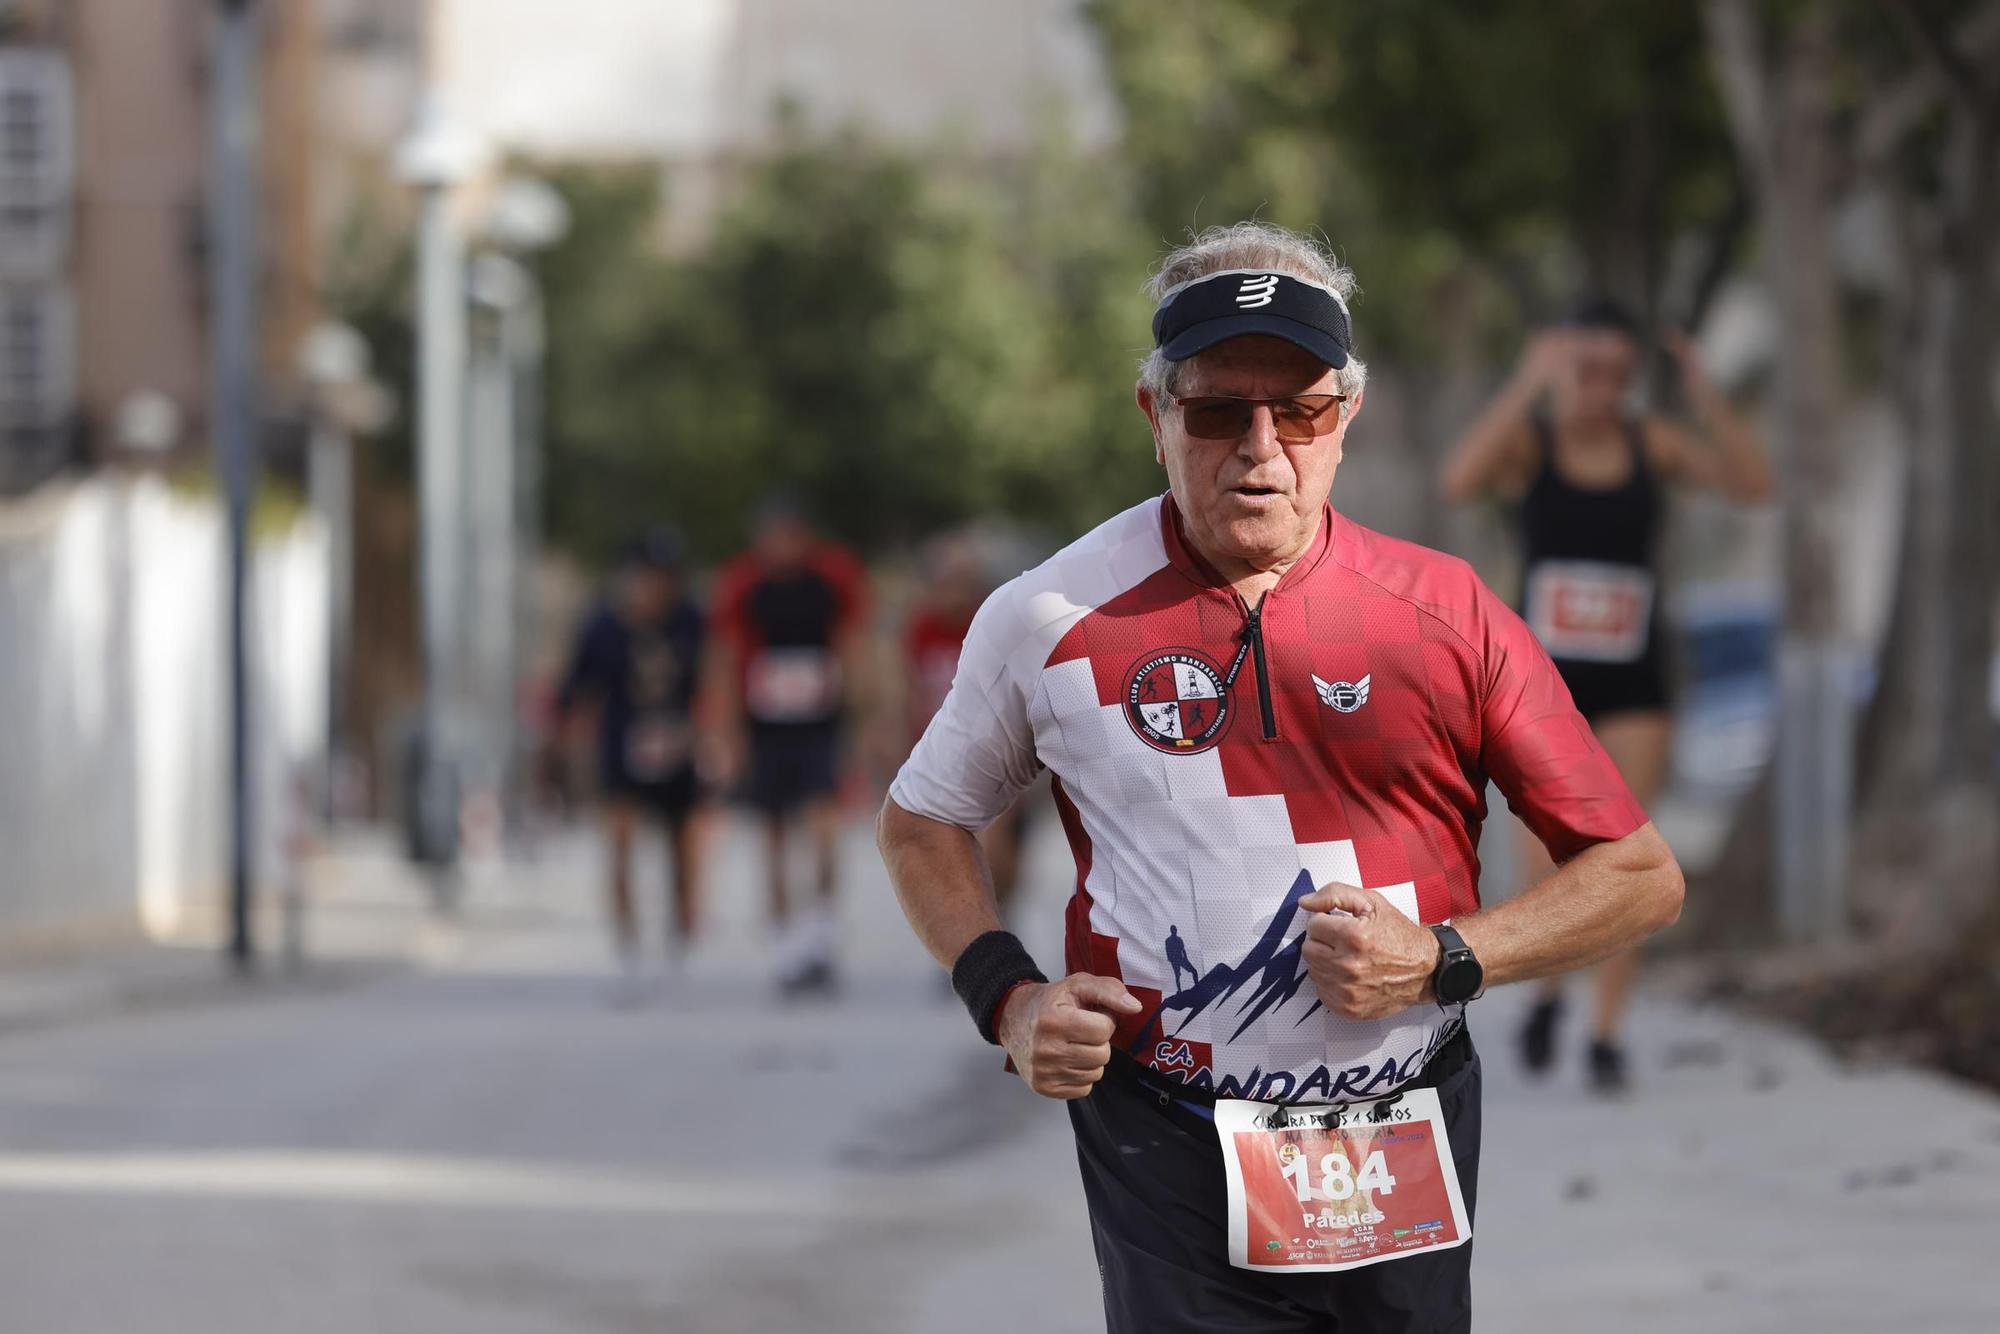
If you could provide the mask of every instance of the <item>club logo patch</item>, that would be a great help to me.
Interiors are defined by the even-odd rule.
[[[1312,680],[1317,694],[1322,703],[1338,712],[1349,713],[1355,712],[1368,702],[1373,674],[1365,674],[1356,682],[1328,682],[1313,673]]]
[[[1154,655],[1136,666],[1128,687],[1126,713],[1135,732],[1153,748],[1172,754],[1189,754],[1209,749],[1218,742],[1230,716],[1228,692],[1221,672],[1207,660],[1192,653],[1175,651]]]

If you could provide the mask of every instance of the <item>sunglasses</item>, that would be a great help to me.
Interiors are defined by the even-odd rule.
[[[1348,396],[1340,394],[1307,394],[1286,398],[1174,397],[1173,401],[1182,411],[1185,431],[1190,437],[1212,440],[1238,439],[1250,431],[1258,406],[1269,408],[1278,440],[1289,443],[1306,443],[1333,430],[1339,411]]]

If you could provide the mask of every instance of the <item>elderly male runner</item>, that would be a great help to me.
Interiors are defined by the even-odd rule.
[[[1366,373],[1351,351],[1348,272],[1307,239],[1260,223],[1209,231],[1169,256],[1155,279],[1154,344],[1136,388],[1170,491],[1115,517],[987,599],[970,632],[951,694],[891,789],[878,836],[905,912],[990,1040],[1037,1092],[1069,1102],[1111,1331],[1463,1331],[1470,1328],[1470,1231],[1480,1136],[1479,1073],[1463,1011],[1484,986],[1557,973],[1613,954],[1676,918],[1680,869],[1577,712],[1550,662],[1517,618],[1461,561],[1368,531],[1327,503]],[[1051,984],[998,921],[974,835],[1047,766],[1079,871],[1067,918],[1066,977]],[[1489,776],[1551,853],[1558,869],[1514,900],[1482,912],[1475,849]]]

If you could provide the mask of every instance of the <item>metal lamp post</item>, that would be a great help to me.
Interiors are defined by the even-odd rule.
[[[451,763],[453,714],[458,685],[454,596],[458,588],[463,506],[461,470],[466,349],[464,245],[450,212],[452,188],[477,173],[484,157],[478,144],[451,127],[436,99],[427,99],[399,155],[400,174],[421,193],[417,382],[420,528],[418,575],[421,590],[424,692],[417,742],[416,851],[429,864],[448,867],[455,855],[457,810]]]
[[[325,765],[320,794],[321,815],[330,826],[336,816],[352,619],[353,557],[353,433],[380,429],[389,414],[387,391],[370,377],[371,352],[363,336],[350,325],[329,321],[311,328],[298,352],[298,371],[311,396],[307,491],[312,508],[325,526],[328,537],[329,584],[328,589]]]
[[[519,779],[526,764],[524,738],[517,724],[527,630],[532,617],[532,575],[538,543],[541,434],[540,397],[545,341],[542,293],[530,257],[560,242],[569,229],[569,209],[557,190],[537,178],[515,177],[501,183],[486,214],[482,233],[493,249],[474,260],[471,288],[475,303],[489,314],[482,337],[476,340],[471,407],[483,429],[476,431],[472,531],[478,573],[466,605],[476,606],[480,629],[473,637],[490,744],[488,774],[508,815],[518,814]]]
[[[249,969],[253,953],[251,903],[255,843],[251,783],[251,715],[248,696],[248,515],[255,484],[258,411],[256,328],[258,122],[255,15],[249,0],[221,0],[214,30],[210,109],[211,163],[208,208],[212,431],[226,498],[228,571],[230,867],[228,958],[239,971]]]

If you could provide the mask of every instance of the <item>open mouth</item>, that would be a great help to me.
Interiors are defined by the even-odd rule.
[[[1260,497],[1275,496],[1280,493],[1274,488],[1251,486],[1240,486],[1233,489],[1237,494],[1250,497]]]

